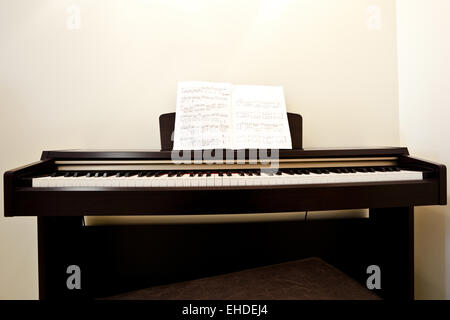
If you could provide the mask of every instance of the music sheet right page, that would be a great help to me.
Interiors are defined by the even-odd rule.
[[[291,149],[292,145],[283,90],[281,86],[233,85],[231,109],[232,107],[233,135],[233,149]]]

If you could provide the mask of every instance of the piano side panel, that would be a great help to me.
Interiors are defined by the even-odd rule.
[[[434,177],[438,179],[439,183],[439,203],[437,204],[443,205],[447,205],[447,183],[446,166],[441,164],[436,163],[426,160],[419,159],[414,157],[404,156],[399,158],[399,164],[401,167],[425,171],[425,170],[429,170],[433,171]]]
[[[16,212],[14,205],[15,201],[14,200],[15,191],[14,193],[14,173],[9,171],[4,173],[4,182],[3,186],[4,192],[4,216],[6,217],[10,216],[14,216],[14,212]]]
[[[23,182],[22,178],[27,175],[38,175],[45,172],[51,172],[55,170],[54,163],[52,160],[46,160],[44,161],[40,161],[33,163],[14,169],[8,171],[4,173],[4,217],[13,216],[16,211],[16,207],[17,200],[15,196],[16,188],[20,186],[23,186]]]
[[[437,180],[426,179],[421,181],[381,183],[366,183],[292,186],[252,187],[227,188],[221,187],[192,189],[186,188],[36,188],[17,188],[15,192],[14,210],[13,215],[22,216],[61,216],[116,215],[179,214],[251,213],[284,212],[301,211],[396,207],[439,204],[439,185]]]

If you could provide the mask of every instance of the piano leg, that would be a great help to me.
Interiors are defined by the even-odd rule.
[[[372,249],[374,247],[373,264],[380,266],[381,276],[381,290],[376,290],[379,295],[386,299],[414,299],[414,207],[403,207],[399,208],[370,209],[370,218],[373,222]]]
[[[87,294],[85,265],[83,257],[84,239],[83,241],[82,230],[83,217],[38,217],[38,253],[39,275],[39,299],[70,299],[83,297]],[[80,279],[81,289],[76,288]]]

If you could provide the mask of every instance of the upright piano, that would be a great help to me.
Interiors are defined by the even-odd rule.
[[[173,151],[169,135],[173,127],[174,114],[160,117],[162,151],[145,150],[71,150],[43,151],[40,161],[4,173],[4,213],[6,217],[38,216],[39,289],[40,299],[77,298],[95,298],[133,288],[194,278],[251,266],[309,256],[320,256],[362,283],[368,278],[367,266],[378,265],[382,273],[382,288],[377,292],[381,297],[413,299],[414,295],[414,219],[414,206],[446,205],[446,166],[411,157],[405,147],[322,149],[302,149],[295,129],[301,126],[301,118],[289,116],[294,149],[274,153],[258,150]],[[180,218],[184,216],[205,216],[250,217],[254,214],[274,216],[274,223],[266,219],[262,222],[195,225],[155,226],[86,226],[85,218],[91,216],[151,216]],[[276,221],[277,212],[288,212],[351,209],[369,209],[369,217],[362,219],[342,219],[307,221]],[[82,272],[82,287],[75,290],[67,288],[68,268],[72,265],[79,266]]]

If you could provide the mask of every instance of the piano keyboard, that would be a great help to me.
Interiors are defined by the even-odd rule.
[[[293,185],[343,183],[380,182],[419,180],[423,180],[423,172],[419,171],[402,170],[396,167],[370,167],[365,168],[295,169],[282,169],[275,173],[262,172],[257,170],[223,171],[119,171],[84,171],[59,171],[50,175],[32,178],[32,187],[213,187],[246,186]]]

